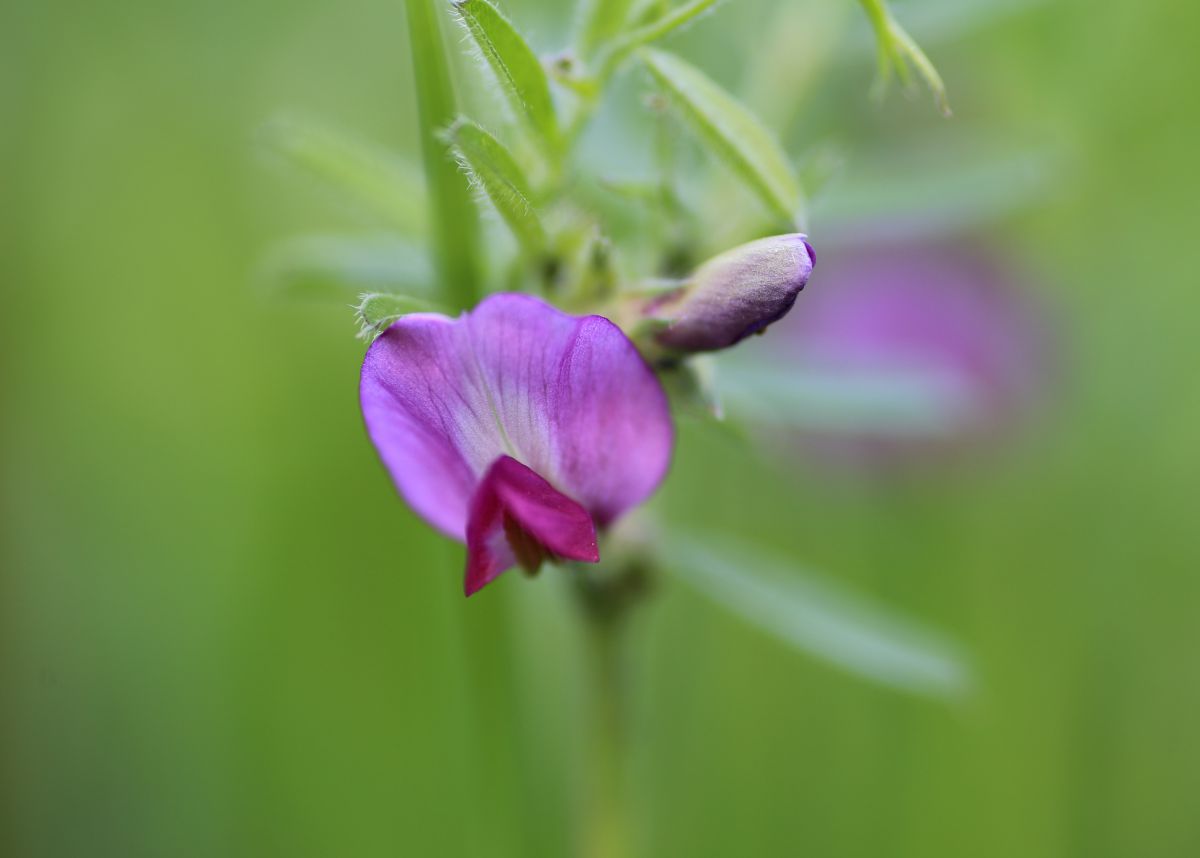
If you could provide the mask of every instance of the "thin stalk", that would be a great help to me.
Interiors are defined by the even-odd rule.
[[[586,858],[625,858],[632,853],[631,827],[625,790],[628,741],[625,718],[627,686],[623,672],[623,643],[631,609],[648,595],[648,569],[640,562],[630,562],[615,570],[579,570],[572,576],[586,632],[589,730],[587,753],[586,789],[583,795],[582,824],[578,854]]]
[[[624,694],[620,660],[620,638],[623,625],[608,618],[592,615],[587,621],[591,719],[588,755],[588,783],[580,853],[585,858],[622,858],[630,854],[630,835],[624,786],[626,743],[623,706]]]
[[[639,46],[656,40],[686,25],[713,7],[719,0],[692,0],[675,8],[665,8],[661,16],[616,39],[590,63],[595,69],[590,76],[575,83],[574,87],[581,97],[575,113],[569,121],[565,137],[569,146],[574,144],[591,119],[599,104],[600,96],[624,59]]]
[[[450,157],[445,144],[438,135],[457,118],[458,108],[439,12],[446,6],[433,0],[406,0],[408,32],[416,85],[418,126],[428,193],[434,266],[445,304],[456,310],[466,309],[474,305],[482,293],[481,238],[479,217],[466,180]]]

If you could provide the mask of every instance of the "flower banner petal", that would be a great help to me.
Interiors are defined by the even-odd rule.
[[[419,514],[447,534],[464,541],[470,502],[489,467],[506,455],[529,468],[558,491],[581,504],[601,527],[653,493],[669,465],[674,436],[666,396],[652,370],[620,329],[602,316],[572,317],[531,296],[500,293],[457,320],[430,314],[410,315],[395,323],[373,343],[364,360],[360,393],[366,427],[398,489]]]

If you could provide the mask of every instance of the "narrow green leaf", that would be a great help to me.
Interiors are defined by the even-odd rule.
[[[692,0],[681,5],[667,10],[662,15],[635,29],[615,41],[605,57],[604,65],[606,69],[605,75],[634,49],[657,40],[690,23],[714,7],[721,0]]]
[[[845,168],[846,157],[842,148],[826,142],[811,149],[802,157],[798,173],[801,186],[805,189],[811,201],[821,197],[828,186]]]
[[[447,131],[447,138],[452,144],[460,165],[470,178],[473,185],[482,190],[524,249],[536,253],[545,247],[546,236],[540,221],[530,202],[531,194],[526,176],[507,148],[488,132],[469,119],[461,118]]]
[[[579,20],[575,42],[577,52],[580,57],[587,58],[598,48],[607,44],[623,29],[629,19],[634,0],[583,0],[579,8]]]
[[[652,19],[660,18],[668,13],[671,5],[670,0],[635,0],[632,10],[628,18],[629,23],[635,26],[643,25]]]
[[[396,156],[375,145],[309,121],[289,117],[275,119],[263,129],[262,140],[274,152],[284,157],[291,165],[321,181],[403,233],[419,235],[426,229],[425,191],[420,175]]]
[[[359,337],[369,342],[375,338],[394,322],[406,315],[421,312],[431,312],[446,313],[445,309],[424,299],[407,295],[390,293],[370,293],[361,295],[355,311],[360,326]]]
[[[948,117],[951,112],[944,83],[935,67],[923,51],[894,18],[885,0],[860,0],[876,33],[879,74],[876,90],[879,95],[883,93],[894,69],[904,85],[909,83],[909,63],[915,68],[933,94],[939,110]]]
[[[894,145],[875,155],[865,155],[835,180],[836,192],[825,195],[819,206],[823,237],[858,241],[885,234],[893,240],[938,237],[984,225],[1042,199],[1063,159],[1053,151],[1019,150],[971,138],[962,143],[940,147],[936,153],[899,149]]]
[[[1042,4],[1047,0],[959,0],[953,4],[931,3],[903,3],[906,29],[920,33],[922,45],[959,40]]]
[[[459,310],[472,306],[482,292],[479,217],[466,181],[450,157],[438,133],[453,121],[458,111],[439,15],[442,5],[438,0],[406,0],[408,29],[417,93],[418,125],[426,177],[435,266],[447,302]]]
[[[728,93],[696,68],[673,55],[650,49],[642,49],[643,60],[658,83],[666,90],[697,137],[759,197],[783,226],[794,227],[802,200],[800,187],[786,156],[772,136],[747,109]]]
[[[869,601],[841,586],[762,553],[755,546],[695,533],[672,534],[662,552],[661,563],[717,604],[792,647],[859,676],[891,688],[940,699],[959,700],[971,693],[973,681],[968,661],[958,645],[929,628],[882,605]]]
[[[483,61],[494,75],[514,114],[532,130],[548,153],[556,155],[560,148],[560,135],[547,75],[537,55],[506,17],[487,0],[456,0],[455,8],[463,25],[478,48]]]
[[[885,370],[823,371],[731,359],[723,364],[718,380],[720,394],[730,414],[760,425],[823,432],[838,432],[889,437],[934,437],[955,432],[972,413],[971,394],[957,378],[929,366],[892,366]]]
[[[347,301],[365,291],[429,291],[432,278],[428,258],[419,246],[387,236],[306,235],[290,238],[273,247],[265,258],[261,270],[262,278],[271,293],[291,298],[329,299]]]

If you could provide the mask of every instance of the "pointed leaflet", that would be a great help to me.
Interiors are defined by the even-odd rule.
[[[262,279],[274,294],[288,297],[311,298],[327,298],[343,301],[352,299],[365,290],[395,290],[429,292],[433,279],[427,256],[421,246],[386,235],[350,236],[338,235],[303,235],[290,238],[274,246],[267,255],[261,269]]]
[[[407,234],[421,234],[426,227],[425,192],[419,176],[401,160],[385,150],[347,134],[294,118],[280,118],[268,124],[263,133],[266,144],[298,168],[318,178],[370,211],[389,225]]]
[[[944,83],[936,68],[919,46],[894,18],[885,0],[860,0],[876,33],[878,56],[879,78],[877,82],[877,93],[882,94],[894,68],[904,85],[909,83],[908,62],[913,65],[933,94],[939,110],[948,117],[951,113]]]
[[[354,309],[360,325],[359,337],[370,342],[385,330],[394,322],[410,313],[444,312],[444,308],[438,307],[425,299],[406,295],[389,293],[370,293],[361,295],[358,305]]]
[[[994,221],[1005,214],[1031,204],[1047,193],[1052,175],[1061,158],[1055,150],[1017,150],[971,137],[938,149],[935,153],[902,150],[892,146],[878,153],[863,153],[856,159],[854,172],[838,183],[837,192],[827,196],[821,204],[822,233],[860,242],[885,235],[889,240],[930,239]]]
[[[759,552],[754,546],[692,533],[676,533],[662,549],[662,564],[717,604],[791,646],[855,674],[892,688],[931,697],[957,701],[971,694],[973,682],[969,664],[959,645],[912,619],[863,598],[829,580],[823,580]]]
[[[479,49],[482,59],[493,73],[514,113],[532,129],[548,152],[557,153],[559,149],[559,132],[547,75],[538,57],[512,24],[487,0],[457,0],[455,7],[464,26]]]
[[[773,137],[750,112],[728,93],[697,69],[672,54],[643,48],[642,59],[656,80],[669,94],[699,139],[756,193],[783,225],[793,226],[801,200],[801,190],[787,158]]]
[[[758,425],[879,437],[934,438],[955,432],[971,414],[971,396],[960,380],[922,366],[852,369],[845,368],[825,369],[798,366],[789,360],[785,365],[735,357],[723,363],[718,390],[730,413]]]
[[[653,42],[688,24],[715,6],[719,0],[693,0],[666,11],[659,16],[615,40],[604,59],[605,75],[618,63],[637,47]]]
[[[483,191],[524,248],[536,252],[545,245],[545,234],[539,219],[532,207],[528,182],[523,172],[509,151],[493,136],[470,119],[460,118],[448,131],[446,135],[463,167],[476,185]]]

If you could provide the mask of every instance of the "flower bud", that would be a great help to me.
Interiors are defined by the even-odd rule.
[[[788,234],[757,240],[722,253],[701,265],[685,286],[653,303],[646,311],[667,325],[655,336],[659,345],[675,352],[702,352],[728,348],[751,334],[758,333],[787,314],[807,282],[815,261],[815,255],[804,234]]]

